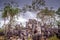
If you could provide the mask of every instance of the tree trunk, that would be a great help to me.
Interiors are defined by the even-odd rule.
[[[8,28],[10,29],[12,24],[13,18],[14,17],[10,17],[10,20],[8,25],[10,26]]]

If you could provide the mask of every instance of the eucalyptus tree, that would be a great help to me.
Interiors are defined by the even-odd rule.
[[[45,6],[45,0],[32,0],[31,3],[32,4],[26,4],[22,9],[22,11],[26,12],[27,11],[35,11],[35,12],[41,9],[41,5],[42,7]]]
[[[44,9],[41,10],[40,11],[39,13],[37,13],[37,18],[40,18],[41,19],[41,21],[44,27],[46,27],[44,28],[45,31],[47,30],[48,31],[47,28],[49,28],[50,27],[51,28],[52,27],[52,23],[50,21],[51,18],[54,18],[55,12],[54,10],[48,9],[48,7],[45,7]],[[46,24],[47,21],[49,22],[49,25],[48,26]],[[41,30],[42,30],[42,27],[41,27]],[[44,35],[46,32],[44,32]],[[48,26],[50,26],[48,27]],[[49,21],[48,20],[49,20]],[[48,34],[48,33],[47,34]]]
[[[60,20],[60,8],[58,8],[56,12],[56,13],[58,16],[59,22]]]
[[[37,15],[37,17],[41,19],[44,25],[44,21],[46,16],[49,17],[53,18],[55,14],[55,11],[53,10],[51,10],[46,7],[46,8],[41,10]]]
[[[26,7],[27,9],[25,10],[29,11],[36,12],[40,10],[41,8],[41,6],[45,6],[45,0],[32,0],[32,1],[31,5],[26,5]],[[38,20],[37,22],[37,27],[38,25]],[[33,30],[36,30],[34,28],[33,26]],[[34,34],[33,32],[32,34]],[[37,17],[37,19],[38,19],[38,18]],[[39,26],[39,28],[40,28],[40,27]]]
[[[58,10],[56,12],[57,16],[58,14],[59,19],[58,23],[60,26],[60,8],[58,8]],[[58,28],[60,28],[59,25]]]
[[[5,36],[8,31],[8,29],[9,31],[11,27],[12,29],[11,24],[12,24],[15,19],[14,18],[16,17],[14,16],[18,16],[18,14],[20,11],[21,10],[17,7],[12,7],[12,5],[8,4],[10,5],[5,5],[5,7],[3,9],[2,13],[2,17],[4,20],[4,25],[3,25]],[[6,19],[10,20],[9,21],[6,27],[5,24]],[[14,19],[14,20],[13,20],[13,19]]]
[[[8,5],[6,6],[5,6],[3,10],[2,17],[3,18],[5,19],[10,17],[10,22],[13,20],[14,16],[18,14],[19,10],[18,8],[14,8],[9,5]]]
[[[57,21],[58,29],[57,36],[60,40],[60,21]]]
[[[57,9],[56,14],[58,14],[60,17],[60,8],[58,8],[58,11]]]
[[[60,8],[58,8],[57,12],[56,10],[56,14],[57,14],[59,19],[58,23],[60,24]]]
[[[32,8],[35,10],[40,10],[41,5],[42,6],[45,6],[45,0],[33,0],[32,3]]]
[[[10,6],[5,6],[2,12],[2,17],[4,20],[4,25],[5,23],[5,22],[8,16],[7,14],[8,10],[9,12]]]
[[[11,25],[15,19],[14,20],[15,16],[18,16],[18,14],[20,11],[21,10],[17,7],[12,7],[12,5],[8,4],[10,5],[5,5],[5,7],[3,9],[2,13],[2,17],[4,20],[4,25],[3,26],[5,35],[5,37],[8,31],[8,29],[9,31],[11,27],[12,29]],[[9,21],[7,25],[9,26],[5,26],[5,22],[7,18]]]
[[[24,12],[29,11],[36,12],[40,10],[41,8],[39,7],[44,6],[45,6],[45,0],[32,0],[32,3],[30,5],[26,4],[28,5],[24,5],[26,6],[22,8],[23,13]],[[37,20],[37,24],[38,26],[38,22]],[[34,31],[34,28],[33,29]]]

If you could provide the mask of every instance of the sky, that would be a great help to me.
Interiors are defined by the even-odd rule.
[[[30,18],[36,18],[36,14],[33,12],[26,11],[28,12],[24,13],[25,16],[24,17],[21,13],[21,17],[20,15],[18,22],[19,21],[23,23],[24,23]],[[57,10],[60,6],[60,0],[45,0],[46,6],[49,7],[53,7],[53,9]],[[20,8],[24,7],[25,4],[31,4],[32,2],[32,0],[13,0],[18,3],[19,7]],[[3,7],[4,9],[4,3],[11,1],[12,0],[0,0],[0,11]],[[3,24],[3,20],[1,18],[1,11],[0,13],[0,28]]]
[[[60,7],[59,3],[60,5],[60,0],[45,0],[46,6],[50,7],[54,7],[54,9],[57,9],[59,7]],[[20,7],[22,7],[26,4],[31,4],[32,2],[32,0],[13,0],[18,3]],[[3,3],[4,4],[6,2],[12,1],[10,0],[0,0],[0,8],[4,7]]]

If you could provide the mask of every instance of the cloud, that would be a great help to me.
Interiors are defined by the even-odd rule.
[[[0,29],[4,23],[4,21],[0,20]]]
[[[21,24],[25,26],[27,21],[30,19],[36,19],[36,14],[32,12],[27,11],[26,13],[21,13],[19,17],[18,18],[20,19],[16,20],[19,22],[17,23],[23,23]]]
[[[25,26],[25,25],[29,18],[30,19],[35,19],[36,18],[36,14],[33,12],[31,12],[27,11],[26,13],[21,13],[19,17],[18,16],[18,20],[16,19],[18,24],[21,23]],[[0,26],[2,27],[3,23],[4,25],[4,20],[1,19],[0,23],[1,22]],[[6,22],[7,25],[8,21],[8,19]]]
[[[24,13],[23,18],[28,19],[32,19],[36,18],[36,14],[33,12],[26,11],[28,12]]]

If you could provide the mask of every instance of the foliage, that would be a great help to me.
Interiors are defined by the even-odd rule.
[[[14,23],[11,21],[15,21],[16,20],[12,20],[17,17],[17,16],[20,11],[21,10],[17,7],[13,7],[13,5],[9,3],[10,4],[6,4],[3,9],[2,13],[2,17],[4,20],[4,26],[7,18],[8,19],[11,26],[11,23]],[[15,16],[16,16],[16,17],[15,18]]]
[[[49,40],[60,40],[55,36],[57,35],[54,36],[49,38]]]
[[[45,16],[53,16],[55,12],[54,10],[49,10],[47,6],[46,8],[41,10],[37,15],[37,17],[40,17],[40,15]]]
[[[38,7],[43,6],[45,5],[45,1],[43,0],[33,0],[32,3],[32,7],[34,10],[39,9],[41,9]]]
[[[0,28],[0,32],[3,32],[3,29]]]
[[[9,16],[12,17],[18,14],[19,10],[18,8],[13,8],[8,5],[6,6],[5,6],[2,14],[2,18],[5,18]]]
[[[41,5],[42,6],[45,6],[45,0],[32,0],[32,1],[31,5],[27,5],[26,3],[25,7],[22,8],[22,11],[26,12],[27,11],[35,11],[40,10]]]
[[[56,14],[60,15],[60,8],[58,8],[58,11],[57,9]]]

